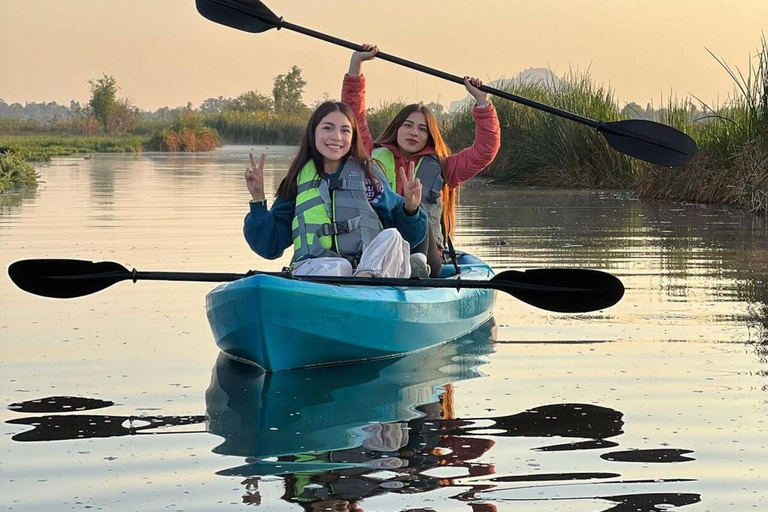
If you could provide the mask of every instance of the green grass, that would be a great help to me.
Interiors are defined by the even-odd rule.
[[[136,136],[82,136],[60,135],[0,135],[0,152],[11,151],[25,161],[35,161],[40,162],[49,161],[51,157],[98,152],[140,152],[147,138]]]
[[[229,143],[234,143],[264,145],[268,144],[297,145],[301,138],[308,122],[308,115],[302,114],[277,114],[269,112],[252,112],[228,111],[221,114],[209,114],[201,116],[204,125],[215,130],[223,140]]]
[[[37,181],[39,177],[32,166],[32,165],[25,161],[20,157],[12,152],[7,151],[0,154],[0,193],[9,190],[19,188],[33,188],[37,186]]]

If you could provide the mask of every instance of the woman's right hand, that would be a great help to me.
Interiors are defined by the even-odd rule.
[[[374,59],[379,50],[376,45],[369,44],[365,44],[361,45],[361,50],[355,51],[351,56],[349,70],[347,74],[351,76],[358,76],[361,74],[362,62]]]
[[[266,155],[263,153],[257,166],[253,152],[250,152],[250,157],[251,167],[246,168],[245,173],[245,179],[247,187],[253,199],[257,201],[262,201],[265,199],[264,188],[264,176],[263,172]]]

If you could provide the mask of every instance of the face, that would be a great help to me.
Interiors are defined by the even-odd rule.
[[[428,141],[429,133],[426,118],[421,111],[415,111],[409,115],[397,131],[397,144],[401,151],[408,156],[423,150]]]
[[[338,111],[334,111],[323,117],[315,130],[315,144],[316,148],[323,158],[325,166],[324,172],[335,172],[340,162],[350,151],[353,136],[352,125],[348,118],[342,113]]]

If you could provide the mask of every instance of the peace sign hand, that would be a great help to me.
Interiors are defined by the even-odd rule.
[[[263,172],[266,155],[262,154],[258,165],[257,166],[253,152],[250,152],[250,157],[251,167],[245,169],[245,179],[247,187],[254,200],[261,201],[265,199],[264,188],[264,177]]]
[[[403,196],[405,201],[404,207],[407,213],[412,214],[416,212],[421,204],[422,192],[422,185],[420,180],[415,178],[415,165],[412,160],[409,164],[407,174],[402,167],[398,168],[398,181],[403,184]]]

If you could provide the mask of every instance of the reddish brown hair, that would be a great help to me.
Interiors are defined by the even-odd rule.
[[[451,153],[441,134],[437,120],[430,110],[423,105],[411,104],[404,107],[393,119],[378,138],[373,142],[377,147],[386,144],[397,144],[397,131],[413,112],[421,112],[426,120],[428,131],[427,145],[433,147],[442,169],[445,169],[445,161]],[[442,188],[442,196],[444,204],[442,218],[446,232],[449,236],[453,235],[455,224],[455,206],[458,199],[458,190],[454,188],[449,188],[447,184]]]

